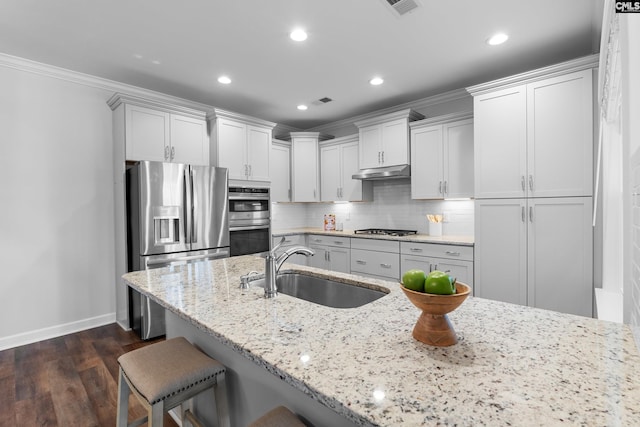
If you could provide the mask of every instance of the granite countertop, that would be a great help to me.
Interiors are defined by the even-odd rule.
[[[354,230],[332,231],[325,231],[320,228],[304,227],[302,228],[282,229],[272,230],[272,235],[276,237],[297,234],[316,234],[336,236],[358,238],[388,240],[427,243],[459,245],[464,246],[474,246],[474,236],[432,236],[423,234],[419,234],[404,236],[374,235],[362,234],[355,234]]]
[[[356,280],[369,287],[385,286],[391,293],[373,302],[355,309],[337,309],[321,306],[281,294],[275,299],[265,299],[261,288],[239,289],[239,276],[252,270],[263,271],[263,259],[249,255],[176,267],[129,273],[124,276],[125,282],[301,391],[359,425],[380,426],[456,425],[460,426],[553,425],[640,425],[640,356],[629,327],[625,325],[471,297],[449,316],[459,338],[458,344],[445,348],[431,347],[413,339],[411,332],[419,313],[395,283],[285,263],[282,270],[303,270],[319,276],[326,275],[347,282]]]

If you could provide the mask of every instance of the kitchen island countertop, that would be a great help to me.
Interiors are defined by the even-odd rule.
[[[357,425],[385,426],[454,425],[463,426],[492,425],[640,425],[640,356],[629,326],[478,298],[470,297],[449,316],[459,337],[459,344],[445,348],[431,347],[412,339],[411,331],[419,313],[399,288],[400,284],[285,263],[282,270],[303,270],[313,275],[328,275],[340,281],[359,281],[363,286],[388,288],[391,293],[375,301],[355,309],[335,309],[314,304],[282,294],[273,299],[265,299],[261,288],[239,289],[239,276],[252,270],[263,271],[263,259],[249,255],[176,267],[128,273],[123,276],[125,282],[243,357],[264,368],[303,393]]]
[[[469,236],[448,235],[442,236],[433,236],[422,234],[417,234],[402,236],[381,235],[379,234],[372,235],[359,233],[356,235],[354,230],[333,231],[325,231],[321,228],[307,227],[302,228],[280,229],[272,229],[272,235],[276,237],[299,234],[317,234],[333,236],[370,239],[390,240],[423,243],[448,244],[466,246],[474,246],[474,236]]]

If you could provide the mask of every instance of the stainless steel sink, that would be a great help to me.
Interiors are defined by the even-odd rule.
[[[343,283],[326,278],[317,277],[297,272],[282,272],[277,276],[276,283],[278,292],[321,305],[336,308],[355,308],[376,300],[386,295],[388,291],[367,288],[352,284]],[[265,280],[262,277],[251,282],[252,285],[264,287]]]

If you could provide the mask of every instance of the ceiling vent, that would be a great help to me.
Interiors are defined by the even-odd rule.
[[[417,8],[419,5],[417,0],[385,0],[385,2],[395,10],[399,15],[403,15]]]
[[[327,97],[324,97],[312,102],[313,105],[322,105],[328,103],[332,101],[332,99]]]

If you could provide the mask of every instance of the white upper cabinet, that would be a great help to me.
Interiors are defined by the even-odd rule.
[[[292,171],[292,202],[315,202],[320,201],[319,154],[319,141],[330,137],[316,132],[291,132],[292,152],[292,159],[291,163]]]
[[[221,110],[215,109],[210,118],[212,131],[211,136],[212,142],[211,159],[213,165],[228,168],[229,172],[229,179],[236,180],[261,181],[270,181],[270,165],[272,130],[275,124],[273,123]]]
[[[123,123],[124,131],[124,150],[125,160],[134,161],[142,160],[209,165],[209,142],[207,136],[205,113],[187,108],[120,94],[116,94],[110,99],[108,104],[113,110],[115,115],[122,117],[117,121]]]
[[[290,143],[285,141],[273,140],[271,150],[270,168],[271,188],[270,197],[272,202],[291,202],[291,152]]]
[[[411,123],[411,183],[412,199],[468,198],[473,197],[473,120],[469,118],[471,113],[458,114],[423,120]]]
[[[493,88],[488,91],[475,88],[468,89],[474,94],[475,198],[481,198],[588,196],[592,194],[593,158],[593,113],[592,72],[590,68],[497,90]]]
[[[425,117],[412,110],[408,109],[356,122],[354,123],[359,129],[359,157],[360,169],[365,169],[398,165],[409,164],[409,122]]]
[[[355,180],[351,176],[359,171],[358,148],[358,135],[352,135],[347,137],[337,138],[320,147],[321,201],[359,201],[372,200],[373,196],[372,185],[370,181]]]

